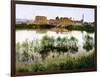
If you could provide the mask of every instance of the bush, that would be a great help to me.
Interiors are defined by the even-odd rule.
[[[93,49],[94,44],[93,43],[93,38],[88,35],[86,35],[84,41],[85,39],[85,42],[83,46],[84,49],[88,51],[87,52]]]
[[[50,51],[54,51],[51,49],[53,49],[54,43],[54,38],[52,37],[44,36],[41,41],[41,46],[42,44],[41,48],[40,53],[44,59],[46,57]]]
[[[77,45],[78,41],[75,37],[71,37],[69,41],[69,51],[72,53],[78,52],[78,46]]]

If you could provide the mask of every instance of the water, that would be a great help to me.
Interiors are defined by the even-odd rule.
[[[74,31],[64,32],[60,32],[56,33],[58,32],[47,30],[49,31],[43,32],[38,32],[35,30],[17,30],[16,33],[16,43],[19,42],[21,43],[27,39],[27,40],[32,41],[33,39],[33,41],[37,40],[41,40],[43,36],[48,35],[50,37],[55,37],[53,38],[61,37],[65,37],[69,38],[73,36],[74,37],[78,40],[78,44],[79,50],[83,50],[83,46],[84,40],[85,35],[87,35],[87,32],[83,31]],[[93,37],[94,40],[94,33],[88,33],[91,37]]]

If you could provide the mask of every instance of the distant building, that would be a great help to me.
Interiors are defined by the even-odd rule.
[[[50,19],[49,21],[48,19],[48,24],[54,25],[58,24],[57,23],[55,19]]]
[[[47,17],[43,16],[36,16],[35,19],[34,23],[37,24],[47,24]]]
[[[82,18],[81,20],[72,20],[72,18],[64,17],[58,17],[58,15],[55,19],[51,19],[47,20],[47,17],[43,16],[36,16],[34,22],[34,24],[48,24],[60,26],[72,24],[75,25],[82,25],[84,22],[84,15],[83,13]]]
[[[48,24],[59,25],[57,26],[61,25],[65,25],[70,24],[73,22],[70,18],[64,17],[59,17],[61,18],[57,17],[55,18],[57,19],[52,19],[48,20]]]
[[[60,21],[60,25],[67,25],[73,23],[73,21],[69,18],[65,17],[61,17],[59,21]]]

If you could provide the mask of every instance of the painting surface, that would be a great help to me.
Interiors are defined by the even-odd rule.
[[[94,9],[91,8],[63,7],[56,6],[30,5],[16,4],[16,71],[17,73],[32,72],[42,72],[51,71],[68,70],[83,69],[92,68],[96,66],[95,49],[95,19],[95,14]]]

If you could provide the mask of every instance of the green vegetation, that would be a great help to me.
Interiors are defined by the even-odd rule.
[[[40,24],[42,25],[36,24],[29,24],[29,25],[25,23],[22,23],[18,24],[17,22],[16,27],[16,29],[19,29],[17,30],[22,29],[48,29],[59,28],[63,28],[69,30],[73,30],[86,31],[91,33],[95,32],[95,26],[93,26],[90,24],[76,25],[72,24],[61,26],[62,27],[59,26],[47,24]]]
[[[43,24],[40,25],[36,24],[28,24],[30,25],[23,23],[19,24],[16,24],[16,29],[19,29],[17,30],[22,29],[20,30],[25,29],[50,29],[55,27],[55,25]]]
[[[86,35],[85,38],[85,43],[83,47],[85,49],[88,51],[92,50],[94,45],[93,42],[93,38],[88,35]]]
[[[59,54],[63,52],[63,53],[66,52],[74,53],[78,52],[78,48],[77,44],[78,42],[76,38],[72,37],[69,39],[66,37],[62,37],[64,38],[59,37],[55,39],[52,37],[50,37],[46,35],[40,40],[36,40],[34,43],[33,41],[31,42],[27,40],[26,40],[21,44],[18,42],[16,45],[16,50],[17,48],[16,54],[18,55],[17,58],[20,59],[18,58],[19,56],[19,51],[22,52],[22,54],[21,52],[23,59],[22,57],[22,61],[27,61],[31,58],[30,57],[29,53],[32,52],[30,53],[35,52],[41,54],[41,55],[43,59],[47,56],[48,56],[48,53],[51,52],[58,52]]]
[[[84,68],[88,68],[95,67],[96,63],[96,61],[94,51],[91,53],[87,55],[85,54],[77,56],[72,56],[72,54],[74,54],[78,52],[78,44],[77,46],[78,40],[74,37],[69,37],[71,38],[64,37],[60,38],[62,37],[58,37],[56,38],[50,37],[46,35],[40,40],[31,41],[25,40],[24,42],[20,43],[16,43],[16,72],[33,72],[48,71],[63,70],[80,69]],[[88,35],[86,35],[84,41],[85,41],[83,47],[86,51],[89,51],[92,50],[94,45],[93,44],[93,38]],[[87,52],[85,52],[87,53],[89,52]]]
[[[84,31],[92,33],[95,32],[95,26],[91,26],[90,24],[85,24],[81,25],[77,26],[79,25],[65,25],[64,28],[70,30],[75,30]]]
[[[77,43],[78,42],[76,38],[72,37],[69,39],[66,37],[63,38],[59,37],[55,39],[53,37],[45,36],[44,36],[41,41],[41,45],[38,45],[42,47],[37,47],[40,49],[40,51],[38,51],[42,56],[42,58],[44,58],[49,55],[47,54],[50,52],[58,52],[59,54],[63,52],[64,54],[64,52],[68,52],[73,53],[78,52],[78,48]],[[35,49],[34,51],[36,51]]]
[[[87,55],[84,55],[79,57],[75,56],[77,57],[71,57],[70,55],[66,56],[61,55],[63,56],[61,57],[53,57],[47,58],[42,62],[44,63],[39,64],[35,64],[27,65],[29,64],[22,66],[23,65],[17,66],[17,70],[16,71],[20,73],[21,72],[38,72],[43,71],[41,72],[46,71],[53,71],[51,70],[55,71],[60,70],[65,70],[78,69],[82,69],[95,67],[96,63],[96,59],[95,58],[94,53],[92,53],[86,56]]]

